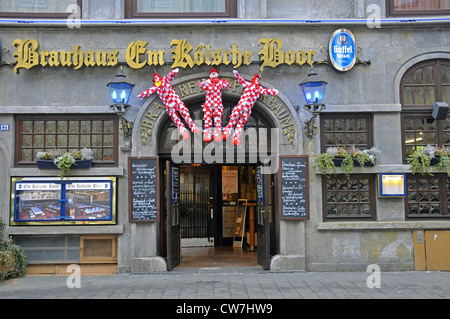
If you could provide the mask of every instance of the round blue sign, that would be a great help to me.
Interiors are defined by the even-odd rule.
[[[330,39],[329,48],[329,57],[331,65],[338,71],[347,71],[351,69],[354,65],[356,61],[356,43],[355,39],[353,35],[349,30],[345,29],[339,29],[335,31]]]

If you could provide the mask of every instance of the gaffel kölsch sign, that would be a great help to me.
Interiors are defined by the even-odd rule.
[[[354,35],[350,31],[346,29],[337,29],[333,34],[330,40],[329,45],[329,59],[331,64],[335,70],[343,72],[351,69],[355,65],[356,61],[356,43]]]
[[[113,49],[109,51],[101,50],[85,50],[78,44],[64,50],[42,50],[38,41],[34,39],[17,39],[13,41],[13,46],[17,48],[13,55],[15,59],[14,72],[18,74],[20,69],[30,69],[37,66],[46,67],[69,67],[78,70],[82,67],[109,67],[118,65],[119,49]],[[215,48],[210,44],[192,44],[186,39],[174,39],[169,43],[172,63],[171,68],[190,68],[203,65],[217,66],[222,65],[232,65],[235,70],[242,65],[249,65],[255,60],[252,52],[247,49],[241,49],[238,44],[233,44],[226,48]],[[261,49],[258,53],[260,72],[266,67],[274,68],[280,65],[313,65],[316,61],[312,60],[317,51],[311,49],[299,50],[284,49],[282,40],[278,38],[262,38],[257,42]],[[355,39],[349,30],[340,29],[335,32],[330,40],[329,51],[329,61],[337,71],[347,71],[352,68],[356,60]],[[125,60],[128,66],[134,69],[138,69],[148,66],[161,66],[167,63],[166,51],[148,48],[148,41],[138,40],[129,44],[125,51]]]

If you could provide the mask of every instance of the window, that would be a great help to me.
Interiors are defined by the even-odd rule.
[[[12,216],[13,224],[18,225],[25,223],[77,223],[85,224],[91,222],[110,224],[115,223],[115,178],[100,178],[93,180],[73,179],[61,181],[62,180],[56,180],[24,178],[13,179],[12,196]]]
[[[323,206],[324,220],[351,219],[365,219],[374,220],[376,211],[375,206],[375,179],[373,175],[352,175],[348,180],[344,174],[327,178],[323,176],[323,186],[324,202]]]
[[[421,149],[429,145],[444,147],[445,146],[450,146],[450,119],[435,121],[430,114],[425,114],[405,114],[402,116],[403,136],[404,141],[403,146],[404,162],[410,156],[412,155],[415,150]]]
[[[328,147],[342,146],[343,147],[354,145],[358,148],[363,149],[367,149],[372,147],[372,125],[371,116],[367,114],[355,115],[345,114],[347,115],[337,114],[325,114],[321,116],[321,132],[324,132],[321,134],[322,142],[321,140],[322,152],[325,152]]]
[[[450,118],[445,120],[435,120],[432,116],[432,104],[437,101],[450,102],[450,60],[427,60],[414,66],[406,72],[401,81],[400,94],[402,106],[402,131],[404,163],[407,163],[407,159],[414,151],[430,145],[435,146],[450,146]],[[433,175],[407,174],[407,195],[405,199],[405,215],[407,219],[422,218],[445,218],[450,217],[448,212],[449,208],[450,180],[446,174],[433,173]]]
[[[17,17],[24,18],[28,17],[47,18],[66,18],[74,12],[74,4],[81,8],[81,0],[0,0],[0,16],[5,17]]]
[[[450,182],[449,177],[445,174],[433,174],[433,176],[425,175],[415,175],[409,174],[407,177],[407,195],[405,199],[406,215],[406,219],[417,218],[449,218],[450,198]]]
[[[394,15],[416,15],[439,14],[450,14],[450,0],[388,0],[389,10],[389,14]]]
[[[429,60],[418,64],[406,72],[401,81],[401,101],[403,110],[413,110],[424,109],[431,110],[433,103],[439,101],[450,103],[450,60]]]
[[[126,18],[171,18],[194,17],[237,17],[237,0],[127,0],[126,5],[125,14]]]
[[[330,221],[340,219],[344,219],[353,220],[358,219],[375,220],[375,194],[376,192],[374,175],[360,175],[352,174],[349,179],[344,175],[322,176],[323,198],[323,217],[325,221]],[[372,115],[363,113],[361,114],[322,114],[320,119],[321,133],[321,148],[324,153],[328,147],[334,147],[339,146],[343,147],[354,146],[361,149],[368,149],[373,147],[372,126]]]
[[[432,117],[432,105],[436,102],[445,102],[450,103],[450,60],[429,60],[419,63],[406,72],[401,81],[401,86],[400,95],[402,107],[403,152],[404,156],[404,160],[416,150],[428,145],[439,146],[450,146],[450,119],[435,121]]]
[[[106,114],[101,116],[95,115],[91,115],[84,117],[67,115],[63,117],[57,116],[47,116],[43,117],[35,116],[21,116],[17,117],[16,126],[16,142],[18,140],[16,152],[16,165],[24,165],[35,164],[37,152],[57,150],[68,152],[86,147],[92,149],[94,157],[93,163],[102,164],[117,165],[118,151],[118,125],[117,116]]]

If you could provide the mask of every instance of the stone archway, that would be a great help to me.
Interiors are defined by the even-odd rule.
[[[280,154],[301,154],[303,150],[300,131],[301,125],[291,103],[284,97],[282,91],[276,96],[270,96],[264,95],[259,98],[254,107],[254,109],[261,113],[271,122],[273,126],[279,129]],[[157,151],[156,147],[158,139],[156,135],[159,130],[160,126],[164,124],[167,114],[165,107],[157,95],[155,94],[142,106],[136,118],[133,133],[133,139],[134,151],[139,155],[145,152],[146,155],[156,155]],[[208,77],[206,73],[201,75],[186,76],[172,82],[173,87],[185,104],[196,103],[202,103],[204,100],[204,92],[198,87],[197,83],[203,79]],[[230,89],[223,92],[223,98],[225,99],[238,101],[242,93],[242,88],[234,76],[227,73],[220,77],[227,80],[230,84]],[[272,87],[269,83],[261,82],[262,86],[269,88]]]
[[[270,83],[261,82],[261,86],[268,88],[278,88],[280,93],[276,96],[261,96],[254,106],[254,110],[264,116],[271,123],[270,127],[278,129],[278,146],[277,151],[278,155],[301,155],[303,151],[303,143],[301,131],[302,124],[292,105],[283,95],[283,91]],[[159,134],[169,119],[165,108],[158,96],[154,95],[145,102],[138,112],[133,130],[133,156],[159,156],[158,149]],[[305,269],[305,254],[304,250],[305,232],[304,224],[294,224],[279,220],[277,213],[274,217],[277,236],[275,240],[280,255],[272,256],[271,269]],[[200,80],[209,77],[206,73],[182,77],[180,77],[172,82],[172,86],[186,105],[202,104],[205,98],[204,93],[197,85]],[[220,76],[230,82],[230,89],[223,92],[224,100],[238,101],[242,94],[242,89],[231,73],[224,73]],[[293,251],[289,245],[292,240],[290,233],[300,234],[296,237],[301,243]],[[247,81],[249,77],[242,75]]]

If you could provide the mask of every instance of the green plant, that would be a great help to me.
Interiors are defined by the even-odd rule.
[[[6,233],[5,226],[6,226],[1,217],[0,218],[0,265],[4,265],[0,270],[0,283],[4,280],[9,276],[14,277],[21,277],[25,275],[27,266],[27,259],[25,254],[23,248],[17,245],[13,244],[11,239]],[[14,269],[11,271],[9,271],[9,265],[14,264]]]
[[[55,159],[54,162],[56,166],[60,169],[60,172],[58,176],[62,179],[63,179],[65,175],[69,175],[72,165],[77,165],[75,159],[73,155],[69,153],[66,153],[61,156]]]
[[[348,152],[347,151],[344,155],[341,167],[342,172],[346,175],[347,179],[349,179],[350,175],[354,168],[353,156]]]
[[[63,154],[58,150],[54,150],[42,152],[37,152],[37,160],[53,160],[55,165],[60,169],[60,174],[58,175],[62,180],[66,176],[70,174],[70,171],[73,165],[77,165],[76,162],[78,160],[93,160],[93,152],[91,149],[83,148],[71,152],[67,152]]]
[[[448,155],[441,155],[439,159],[439,161],[437,165],[439,167],[445,168],[446,170],[447,175],[450,177],[450,156]]]
[[[380,152],[374,147],[370,149],[363,150],[357,149],[354,145],[347,148],[341,147],[333,147],[327,148],[326,153],[320,154],[317,158],[317,167],[319,171],[328,176],[330,171],[333,170],[334,174],[336,174],[336,168],[334,163],[333,158],[339,158],[343,160],[340,166],[343,173],[344,173],[348,179],[354,168],[354,161],[357,161],[361,166],[365,166],[366,163],[370,163],[375,164],[376,155]]]
[[[329,171],[332,170],[335,174],[336,172],[336,168],[333,159],[333,155],[332,155],[328,153],[323,153],[317,156],[317,169],[328,177],[330,176]]]
[[[409,161],[410,167],[413,174],[419,173],[423,175],[426,174],[433,175],[429,172],[431,160],[431,156],[429,156],[429,153],[425,152],[422,150],[417,150],[410,156]]]

